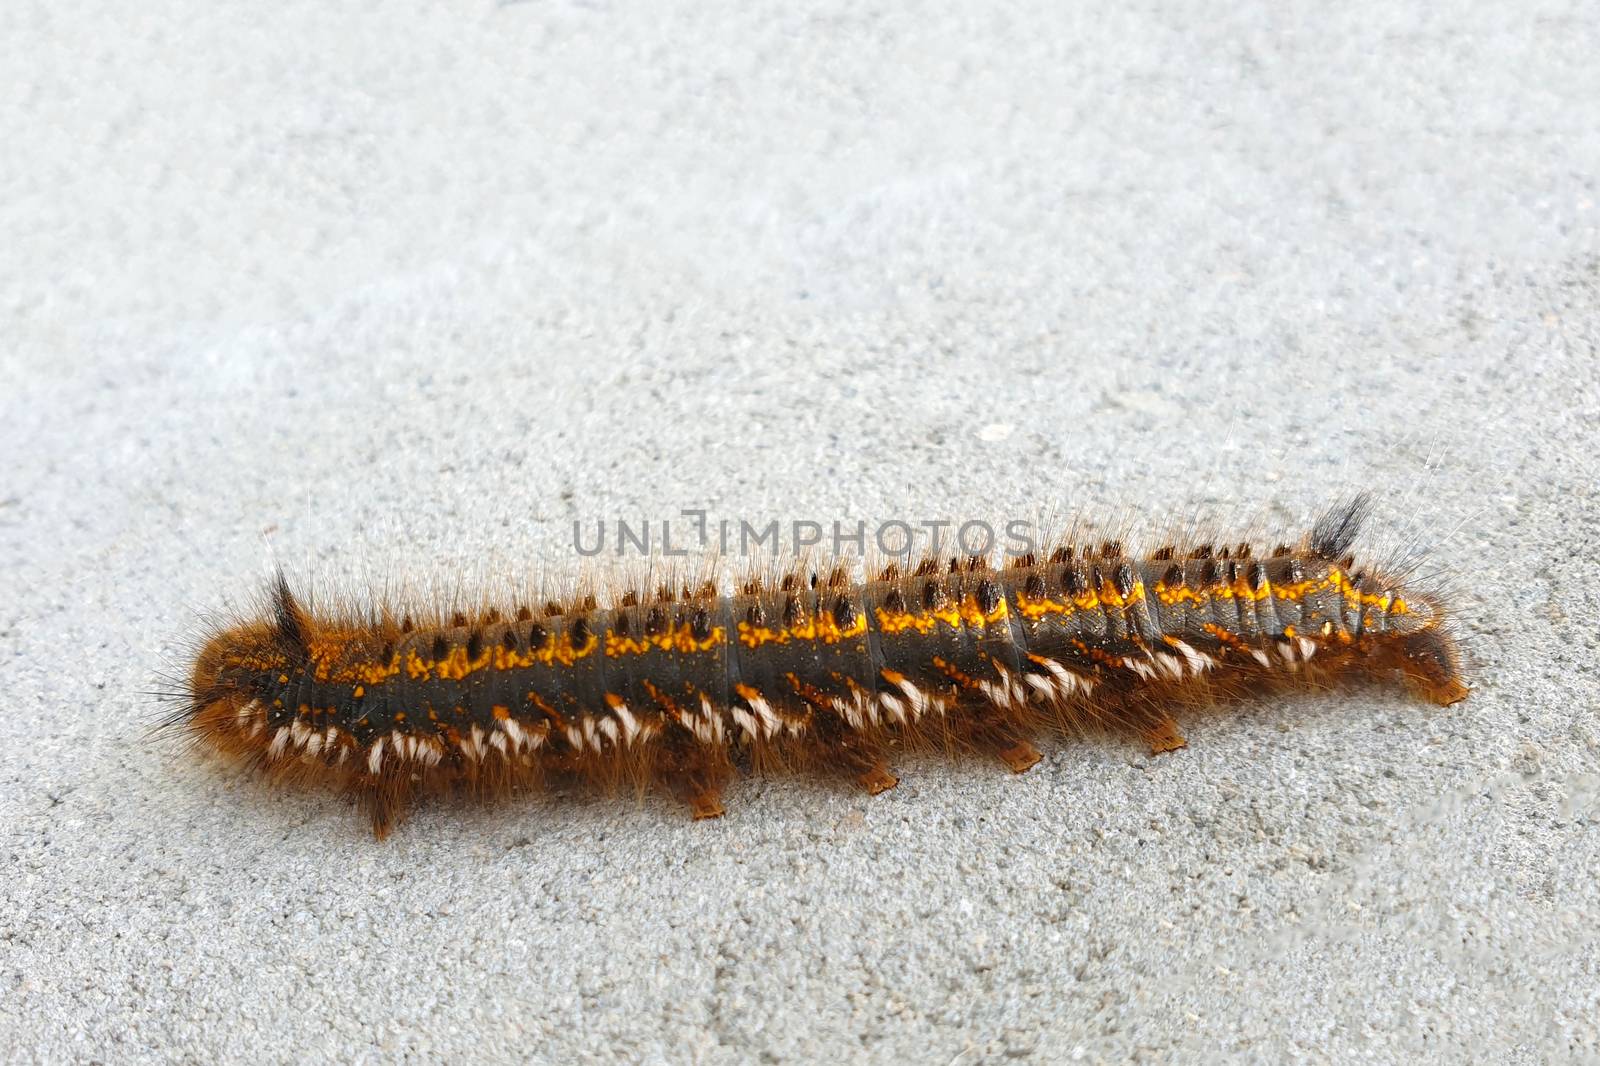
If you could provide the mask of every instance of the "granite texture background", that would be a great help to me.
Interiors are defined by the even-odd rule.
[[[1114,4],[456,3],[18,3],[0,8],[0,677],[0,1057],[8,1061],[1108,1061],[1551,1061],[1600,1057],[1600,727],[1596,714],[1600,241],[1600,18],[1589,3]],[[572,521],[677,516],[839,520],[1084,513],[1115,528],[1157,528],[1199,511],[1270,538],[1355,486],[1378,495],[1372,552],[1427,551],[1424,580],[1453,591],[1475,693],[1446,711],[1378,687],[1267,701],[1189,722],[1187,751],[1156,759],[1123,742],[1052,745],[1031,774],[912,759],[897,790],[876,799],[803,780],[740,782],[721,822],[696,824],[664,802],[560,800],[425,809],[381,845],[337,799],[270,792],[149,735],[149,689],[211,609],[247,598],[274,564],[345,586],[399,573],[448,585],[573,564]]]

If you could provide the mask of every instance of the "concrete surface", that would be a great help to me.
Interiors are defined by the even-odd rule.
[[[1600,16],[1586,3],[1207,5],[632,3],[243,4],[16,0],[0,9],[0,453],[0,677],[0,1057],[7,1061],[1069,1061],[1557,1061],[1600,1056],[1600,729],[1596,716],[1600,238]],[[664,803],[559,801],[423,811],[383,845],[327,796],[272,794],[146,735],[149,689],[203,611],[249,594],[276,557],[333,580],[406,570],[451,580],[572,561],[571,521],[596,516],[842,518],[1015,515],[1047,504],[1146,521],[1192,503],[1276,531],[1358,484],[1380,495],[1376,544],[1420,546],[1455,591],[1476,692],[1446,712],[1379,688],[1278,700],[1190,723],[1190,749],[1155,761],[1120,743],[1056,746],[1029,776],[921,761],[876,800],[802,781],[744,782],[721,823],[693,824]]]

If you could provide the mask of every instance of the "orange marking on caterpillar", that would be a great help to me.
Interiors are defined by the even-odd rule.
[[[1172,587],[1167,585],[1164,581],[1157,581],[1154,587],[1155,594],[1162,604],[1169,606],[1183,602],[1188,602],[1198,606],[1203,606],[1207,601],[1206,597],[1202,594],[1185,586]]]
[[[934,656],[931,661],[933,665],[951,680],[963,689],[974,689],[978,687],[977,680],[960,670],[941,656]]]
[[[812,706],[822,709],[831,709],[832,701],[817,687],[801,680],[795,672],[788,672],[783,675],[798,696]]]
[[[653,702],[664,709],[672,720],[681,721],[683,712],[675,700],[667,694],[663,692],[653,683],[648,679],[643,679],[643,685]]]
[[[637,637],[629,636],[625,637],[613,632],[607,632],[605,644],[605,655],[609,657],[645,654],[654,651],[672,651],[684,653],[703,652],[721,647],[725,640],[725,631],[723,627],[714,627],[709,636],[703,639],[693,637],[692,626],[670,622],[661,633]]]
[[[1051,614],[1069,615],[1075,612],[1075,606],[1069,603],[1054,600],[1047,597],[1036,599],[1025,599],[1019,597],[1018,609],[1025,619],[1033,621]]]
[[[1249,650],[1249,644],[1236,634],[1214,623],[1206,622],[1202,624],[1203,631],[1225,646],[1234,650]]]

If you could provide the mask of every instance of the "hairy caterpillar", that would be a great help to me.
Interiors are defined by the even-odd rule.
[[[1260,557],[1248,545],[1170,544],[1136,557],[1111,540],[1087,548],[1069,543],[995,567],[984,557],[926,559],[914,566],[889,565],[860,582],[844,566],[746,582],[725,595],[712,583],[623,593],[608,607],[589,595],[564,603],[518,604],[416,620],[389,607],[331,617],[302,605],[280,573],[261,617],[212,632],[172,695],[181,704],[169,724],[280,782],[331,785],[359,798],[381,838],[414,800],[457,787],[491,797],[539,786],[547,776],[574,777],[608,788],[624,782],[661,785],[686,801],[697,819],[722,815],[721,790],[738,768],[796,767],[847,775],[874,794],[897,784],[885,761],[896,748],[991,752],[1019,774],[1041,758],[1030,739],[1042,732],[1073,735],[1098,728],[1136,732],[1158,753],[1185,746],[1172,715],[1179,710],[1265,689],[1329,683],[1356,674],[1400,676],[1420,697],[1445,706],[1468,695],[1442,603],[1381,572],[1357,569],[1349,551],[1367,511],[1360,496],[1326,513],[1306,536]]]

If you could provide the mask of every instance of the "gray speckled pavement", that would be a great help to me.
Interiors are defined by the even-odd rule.
[[[11,1061],[996,1061],[1557,1061],[1600,1057],[1600,733],[1597,671],[1600,432],[1600,21],[1591,4],[1086,5],[690,3],[221,4],[16,1],[0,12],[0,677],[0,1059]],[[269,791],[147,734],[150,686],[204,611],[251,594],[275,558],[334,580],[401,571],[453,580],[571,564],[574,518],[712,515],[823,519],[1020,515],[1046,505],[1149,526],[1195,505],[1272,535],[1355,485],[1376,492],[1375,551],[1421,547],[1457,605],[1475,693],[1444,711],[1380,687],[1273,699],[1188,722],[1189,749],[1156,759],[1120,741],[1051,746],[1031,774],[916,759],[880,798],[800,780],[743,781],[709,825],[655,799],[427,808],[380,845],[337,799]]]

